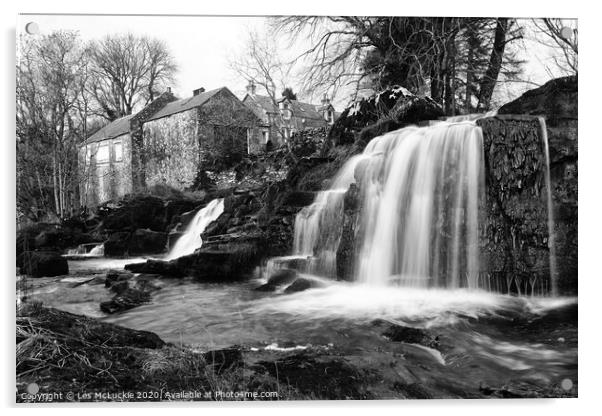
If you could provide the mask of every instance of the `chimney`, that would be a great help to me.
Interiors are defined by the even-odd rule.
[[[201,93],[205,92],[205,89],[203,87],[193,90],[193,96],[196,96],[200,94]]]
[[[328,94],[324,94],[322,99],[321,102],[322,106],[326,106],[330,104],[330,100],[327,95]]]
[[[249,82],[247,86],[246,87],[247,93],[252,96],[254,96],[256,92],[256,87],[255,83],[251,80],[249,80]]]
[[[171,91],[171,87],[168,86],[166,89],[167,94],[168,93],[169,93],[173,92]]]

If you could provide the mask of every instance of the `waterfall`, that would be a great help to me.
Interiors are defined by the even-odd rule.
[[[218,218],[223,213],[224,207],[224,202],[223,198],[213,200],[205,207],[197,212],[195,216],[187,227],[184,234],[176,241],[176,243],[167,255],[166,260],[172,260],[182,256],[194,253],[194,251],[202,246],[202,240],[201,235],[209,224]]]
[[[69,249],[66,254],[67,256],[78,257],[104,257],[104,244],[90,243],[85,244],[80,244],[77,248],[73,249]]]
[[[293,248],[293,256],[300,257],[308,257],[309,261],[304,271],[311,273],[334,278],[336,274],[336,254],[340,240],[343,224],[343,217],[342,213],[345,194],[349,187],[355,180],[354,175],[357,164],[366,157],[362,155],[357,155],[350,158],[334,178],[328,190],[319,192],[316,197],[314,203],[302,209],[297,215],[295,221],[295,230]]]
[[[548,232],[549,262],[550,271],[551,293],[552,296],[558,296],[557,279],[557,264],[556,255],[555,232],[555,227],[552,197],[552,187],[550,173],[550,160],[547,128],[544,117],[538,117],[539,121],[544,149],[546,165],[545,169],[545,179],[547,192]]]
[[[100,244],[92,248],[88,254],[90,256],[104,256],[104,244]]]
[[[397,284],[414,287],[426,287],[437,286],[453,288],[465,287],[478,288],[479,255],[478,236],[478,206],[483,194],[484,173],[482,131],[472,121],[438,123],[426,128],[410,127],[373,139],[363,153],[371,156],[359,179],[363,197],[360,227],[363,231],[356,270],[356,280],[375,285]]]
[[[309,272],[330,277],[336,276],[336,252],[341,238],[345,192],[354,181],[359,185],[361,210],[356,238],[357,259],[354,270],[355,280],[372,285],[401,285],[415,287],[477,288],[479,267],[479,205],[482,201],[484,189],[484,163],[482,131],[472,119],[454,122],[440,121],[426,127],[408,127],[374,138],[361,154],[350,159],[339,172],[329,189],[318,194],[314,203],[297,214],[295,225],[294,254],[311,256]]]

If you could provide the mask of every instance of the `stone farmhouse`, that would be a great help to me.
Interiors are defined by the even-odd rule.
[[[270,97],[256,94],[256,86],[252,81],[247,86],[247,92],[242,101],[246,106],[250,108],[261,121],[259,126],[260,142],[268,148],[276,148],[281,146],[296,132],[308,129],[327,127],[333,124],[338,115],[327,97],[323,98],[320,106],[302,102],[283,97],[275,100]]]
[[[251,94],[247,94],[241,102],[227,87],[206,91],[202,88],[193,91],[192,97],[177,99],[169,89],[137,113],[116,119],[90,136],[79,148],[79,164],[83,179],[80,191],[82,206],[93,206],[157,184],[165,184],[177,189],[186,189],[194,183],[201,167],[208,171],[213,168],[216,157],[235,161],[247,154],[258,154],[283,145],[293,132],[309,128],[325,127],[334,122],[335,112],[328,100],[323,100],[321,107],[286,99],[279,100],[278,106],[270,105],[269,98],[256,95],[254,85]]]

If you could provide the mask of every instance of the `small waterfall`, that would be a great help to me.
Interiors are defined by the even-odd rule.
[[[550,159],[548,137],[546,123],[544,117],[538,117],[539,120],[544,148],[545,158],[546,163],[545,178],[547,193],[548,231],[549,262],[550,272],[550,280],[551,286],[550,291],[552,296],[558,296],[556,247],[555,240],[555,226],[552,196],[552,188],[550,170]]]
[[[77,248],[73,249],[69,249],[66,254],[67,256],[74,257],[104,257],[104,244],[90,243],[85,244],[80,244]]]
[[[209,224],[218,218],[224,212],[224,199],[220,198],[213,200],[205,207],[197,212],[197,213],[186,229],[185,233],[176,241],[176,243],[167,255],[166,260],[172,260],[182,256],[194,253],[194,251],[202,246],[202,240],[201,235]]]
[[[100,256],[98,257],[104,256],[104,244],[100,244],[92,248],[92,250],[87,254],[90,256]]]
[[[305,268],[306,272],[334,278],[336,274],[336,254],[340,240],[343,224],[343,203],[346,191],[355,180],[355,168],[360,161],[365,159],[365,155],[356,155],[349,159],[333,180],[328,190],[319,192],[314,201],[311,205],[302,209],[297,215],[295,221],[295,229],[293,249],[293,256],[300,257],[308,257],[309,261]]]

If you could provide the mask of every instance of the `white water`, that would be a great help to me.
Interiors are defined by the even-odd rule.
[[[544,148],[546,164],[545,169],[545,178],[547,193],[548,233],[549,260],[551,287],[551,296],[558,296],[557,279],[557,264],[556,255],[555,232],[555,227],[553,207],[552,196],[552,187],[550,175],[550,160],[547,127],[543,117],[538,117],[539,121]]]
[[[346,163],[338,174],[329,190],[319,193],[314,203],[300,212],[296,218],[294,252],[298,256],[312,256],[311,267],[306,271],[323,276],[336,277],[336,252],[340,241],[344,217],[343,206],[345,192],[354,181],[358,182],[362,209],[356,235],[358,255],[354,273],[356,281],[376,285],[400,285],[414,287],[478,288],[479,255],[478,238],[478,210],[484,189],[484,161],[481,129],[472,120],[457,122],[441,121],[426,127],[409,127],[383,135],[372,140],[361,155],[355,156]]]
[[[213,200],[205,207],[197,212],[197,213],[186,229],[185,233],[181,236],[165,258],[167,260],[172,260],[182,256],[194,253],[195,250],[201,247],[203,242],[201,236],[207,226],[221,215],[224,209],[224,200],[221,198]]]
[[[360,228],[364,230],[356,272],[356,281],[379,285],[390,285],[392,281],[405,286],[418,287],[438,286],[452,288],[466,287],[477,288],[479,264],[478,229],[478,203],[482,195],[484,179],[481,129],[471,121],[455,123],[443,122],[427,128],[410,127],[373,139],[363,153],[371,157],[359,176],[363,196]]]
[[[310,261],[304,271],[334,278],[336,274],[336,253],[339,245],[343,224],[343,203],[346,191],[355,180],[354,175],[357,164],[365,159],[365,155],[356,155],[348,160],[333,180],[329,189],[318,193],[314,202],[309,206],[302,209],[297,215],[295,221],[295,229],[293,249],[293,257],[309,257]]]
[[[70,249],[66,252],[68,256],[77,257],[104,257],[104,244],[99,244],[95,246],[88,252],[86,252],[86,246],[89,246],[89,244],[83,244],[74,249]]]

